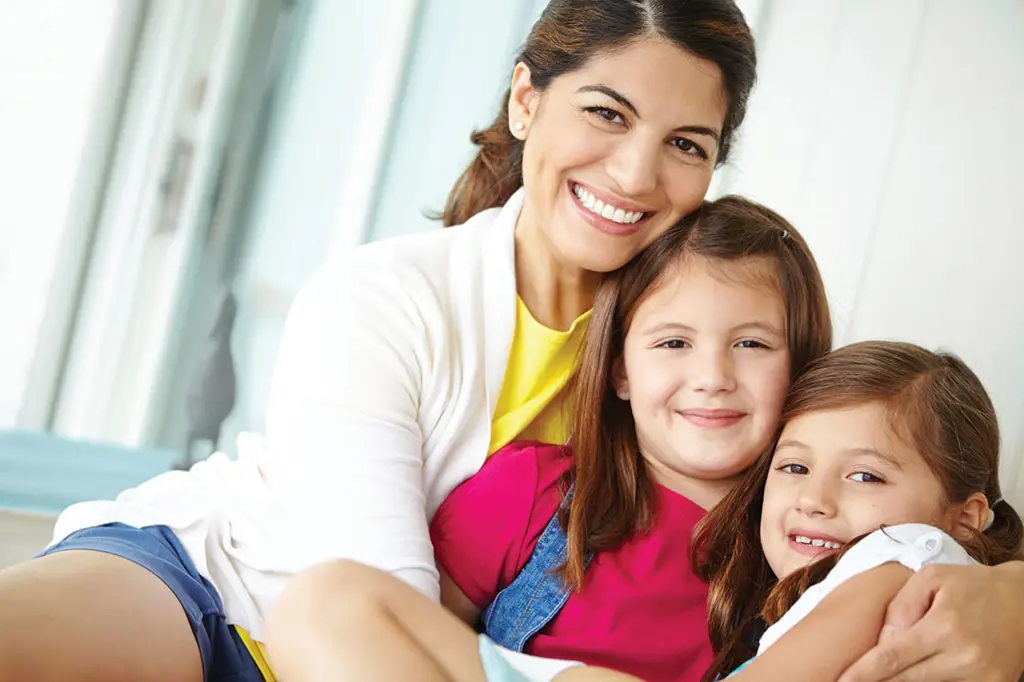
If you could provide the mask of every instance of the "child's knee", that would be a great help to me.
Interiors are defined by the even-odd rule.
[[[332,560],[309,568],[291,578],[266,619],[267,640],[276,632],[297,628],[305,629],[316,624],[323,625],[326,618],[336,622],[351,611],[367,612],[378,599],[380,572],[368,566],[347,560]]]

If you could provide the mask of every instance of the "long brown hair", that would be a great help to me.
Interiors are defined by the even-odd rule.
[[[665,39],[697,57],[715,63],[721,71],[728,107],[719,145],[718,163],[726,161],[733,135],[745,116],[748,97],[755,82],[756,58],[753,38],[741,12],[733,0],[551,0],[531,31],[516,60],[529,68],[532,87],[542,93],[555,78],[580,68],[594,55],[646,38]],[[502,99],[498,113],[492,125],[472,133],[471,142],[480,149],[452,188],[441,217],[444,227],[461,224],[480,211],[503,205],[522,184],[523,142],[514,137],[509,128],[507,106],[511,93],[510,89]]]
[[[707,203],[664,233],[629,264],[606,277],[598,289],[579,365],[569,384],[574,409],[573,430],[574,467],[567,480],[574,483],[574,495],[561,520],[568,536],[567,561],[560,571],[569,584],[582,585],[586,553],[615,548],[651,522],[654,489],[638,449],[633,417],[628,404],[618,398],[611,383],[612,363],[620,356],[634,313],[674,263],[689,257],[701,257],[716,261],[734,262],[750,258],[763,258],[775,263],[778,290],[785,303],[787,343],[794,377],[810,362],[826,353],[832,345],[830,314],[820,273],[804,239],[787,221],[771,210],[740,197],[731,196]]]
[[[961,544],[978,561],[992,565],[1019,557],[1024,530],[1018,513],[1002,499],[998,473],[999,438],[995,409],[979,378],[957,357],[949,353],[935,353],[910,343],[874,341],[852,344],[831,353],[811,365],[793,384],[783,411],[782,424],[802,414],[879,403],[885,408],[889,429],[920,454],[940,482],[949,503],[964,502],[972,493],[983,492],[993,506],[996,521],[984,532],[974,532]],[[760,620],[768,624],[776,622],[808,587],[824,579],[842,553],[828,556],[778,582],[763,554],[759,532],[765,485],[774,453],[769,451],[748,471],[744,478],[698,526],[692,550],[696,573],[709,582],[709,630],[717,658],[703,679],[708,682],[731,671],[755,654],[746,629]]]

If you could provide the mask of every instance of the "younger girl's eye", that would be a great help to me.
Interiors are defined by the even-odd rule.
[[[585,108],[585,111],[607,122],[614,123],[619,123],[624,122],[623,117],[615,110],[605,107],[596,106]]]
[[[787,473],[799,475],[806,475],[809,473],[809,469],[803,465],[794,463],[790,463],[777,467],[777,470]]]
[[[736,345],[741,348],[758,349],[766,349],[769,347],[767,345],[760,341],[749,339],[738,342]]]
[[[861,471],[851,474],[850,479],[857,482],[868,483],[885,483],[884,479],[868,472]]]
[[[684,340],[680,339],[669,339],[658,344],[658,347],[662,348],[675,349],[684,349],[689,347],[689,343]]]

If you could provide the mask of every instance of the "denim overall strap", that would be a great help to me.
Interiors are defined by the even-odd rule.
[[[501,591],[483,612],[482,621],[484,633],[498,644],[513,651],[522,652],[527,641],[542,629],[557,615],[568,599],[572,590],[554,571],[565,562],[567,555],[567,537],[559,522],[557,510],[540,537],[528,561],[510,585]],[[588,566],[594,554],[587,553],[584,564]],[[566,497],[566,502],[572,499],[571,487]]]

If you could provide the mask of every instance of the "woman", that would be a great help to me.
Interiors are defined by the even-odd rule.
[[[448,491],[479,468],[487,454],[516,437],[555,441],[567,434],[558,399],[601,275],[622,265],[704,198],[714,167],[726,160],[733,135],[743,116],[755,69],[753,41],[740,12],[730,0],[554,0],[533,29],[513,75],[507,105],[490,128],[474,137],[482,150],[452,191],[443,222],[461,227],[363,247],[318,272],[295,302],[284,334],[268,413],[266,445],[231,462],[218,455],[186,472],[170,472],[120,496],[116,502],[79,505],[63,513],[46,556],[0,573],[0,679],[183,681],[270,678],[258,644],[263,620],[290,575],[324,560],[351,557],[390,571],[437,599],[438,579],[428,535],[427,521]],[[942,582],[942,589],[979,592],[983,606],[994,602],[1010,628],[1024,611],[1024,575],[991,572]],[[984,631],[967,642],[981,647],[1004,633]],[[910,653],[914,663],[934,653],[929,649]],[[967,672],[991,671],[991,659]]]

